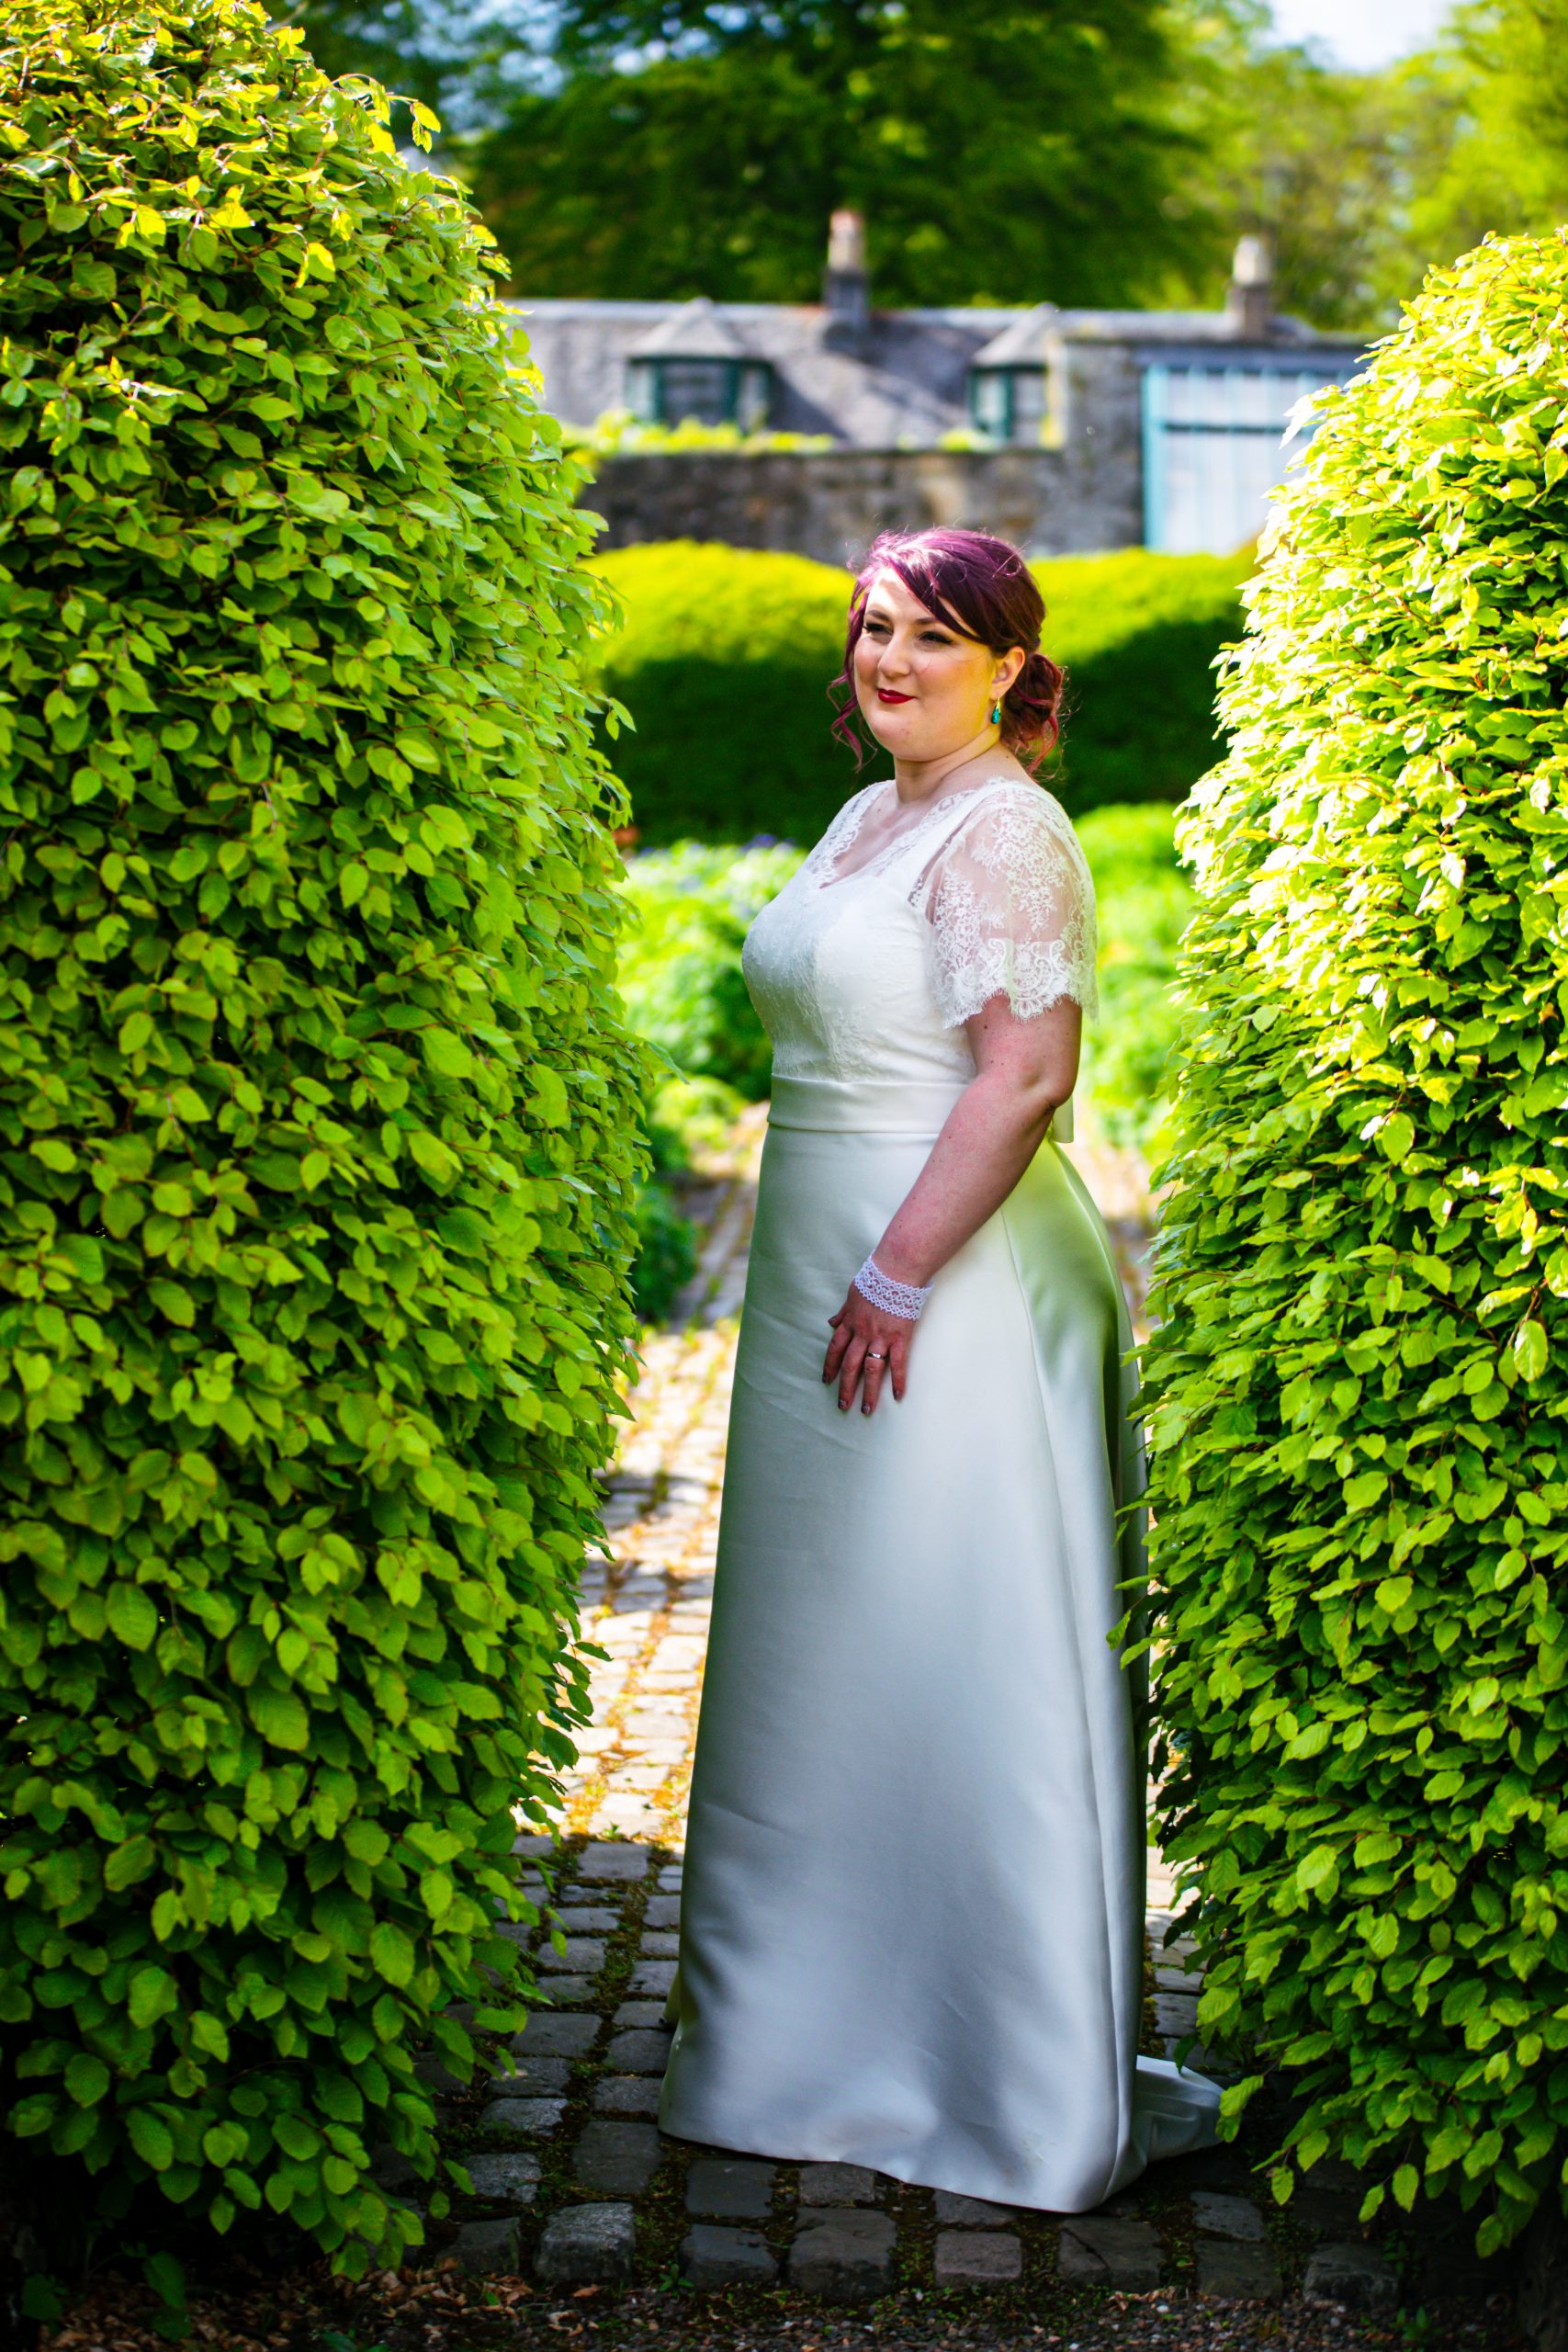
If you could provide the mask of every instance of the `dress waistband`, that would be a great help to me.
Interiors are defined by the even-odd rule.
[[[829,1132],[887,1134],[935,1138],[964,1091],[966,1081],[949,1080],[885,1081],[867,1079],[792,1078],[780,1075],[773,1079],[768,1123],[773,1127]],[[1055,1143],[1073,1140],[1073,1114],[1071,1099],[1058,1107],[1048,1132]]]

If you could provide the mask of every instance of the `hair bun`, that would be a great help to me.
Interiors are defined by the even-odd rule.
[[[1042,754],[1054,750],[1060,736],[1060,709],[1065,684],[1065,671],[1037,648],[1027,655],[1024,664],[1003,700],[1002,740],[1011,751],[1038,747]]]

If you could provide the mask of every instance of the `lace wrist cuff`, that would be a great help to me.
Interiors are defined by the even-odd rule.
[[[931,1295],[932,1285],[920,1286],[903,1283],[886,1276],[876,1264],[874,1255],[868,1257],[853,1280],[853,1286],[872,1304],[886,1312],[911,1320],[918,1320]]]

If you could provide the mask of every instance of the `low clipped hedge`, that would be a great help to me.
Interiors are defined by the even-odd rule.
[[[844,571],[801,558],[681,540],[625,548],[598,559],[626,616],[602,653],[604,686],[630,711],[637,731],[617,741],[615,756],[643,842],[653,846],[687,839],[733,842],[761,834],[809,844],[856,786],[886,769],[875,748],[858,776],[852,755],[830,736],[827,686],[840,666],[850,581]],[[1069,669],[1065,749],[1047,775],[1074,815],[1110,802],[1180,799],[1215,756],[1212,665],[1240,626],[1239,585],[1250,559],[1166,556],[1137,550],[1110,556],[1050,560],[1035,566],[1049,608],[1045,644]]]
[[[1199,1876],[1190,1917],[1207,1971],[1199,2020],[1206,2038],[1235,2037],[1285,2076],[1294,2112],[1276,2187],[1331,2154],[1368,2176],[1365,2212],[1451,2191],[1475,2219],[1483,2253],[1509,2240],[1540,2199],[1562,2205],[1568,2148],[1568,239],[1491,243],[1429,282],[1361,378],[1333,397],[1250,600],[1248,637],[1222,698],[1235,747],[1183,820],[1200,896],[1182,956],[1186,1016],[1147,1380],[1153,1447],[1153,1617],[1165,1737],[1164,1846]]]
[[[243,0],[12,0],[0,36],[0,2084],[6,2132],[77,2168],[53,2209],[105,2222],[151,2186],[221,2232],[246,2208],[288,2217],[350,2269],[398,2258],[422,2226],[371,2177],[378,2142],[433,2173],[433,2109],[421,2050],[468,2074],[471,2030],[519,2021],[513,1810],[542,1819],[587,1702],[572,1645],[576,1583],[625,1355],[639,1062],[611,995],[620,900],[608,795],[579,671],[600,607],[569,467],[487,287],[493,252],[456,189],[400,162],[375,85],[331,83]]]

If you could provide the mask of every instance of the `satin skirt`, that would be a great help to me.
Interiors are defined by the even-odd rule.
[[[1107,1640],[1142,1570],[1139,1515],[1116,1522],[1142,1486],[1125,1310],[1105,1228],[1070,1162],[1048,1141],[1007,1202],[942,1271],[912,1343],[907,1398],[844,1415],[820,1377],[831,1312],[918,1174],[954,1096],[951,1089],[779,1081],[766,1144],[737,1363],[710,1639],[694,1769],[671,2052],[658,2120],[670,2134],[780,2159],[853,2161],[902,2180],[1054,2211],[1091,2210],[1156,2158],[1212,2142],[1220,2093],[1202,2077],[1139,2055],[1145,1852],[1142,1690]]]

